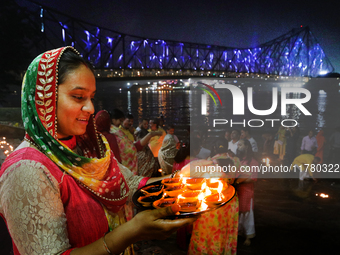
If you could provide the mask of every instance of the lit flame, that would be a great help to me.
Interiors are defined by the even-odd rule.
[[[202,211],[207,209],[208,207],[208,205],[202,201],[201,204],[201,205],[199,209]]]
[[[200,203],[200,207],[199,209],[200,211],[207,210],[208,206],[205,202],[204,204],[204,198],[207,196],[211,195],[211,191],[207,186],[205,181],[202,185],[201,192],[198,196],[198,199]]]
[[[181,174],[179,175],[180,179],[179,177],[179,182],[183,182],[182,180],[183,178],[183,174]],[[186,183],[182,183],[184,184]]]
[[[12,145],[6,141],[6,137],[3,137],[3,139],[4,140],[0,141],[1,146],[0,147],[3,151],[6,156],[10,156],[9,155],[14,149]]]
[[[203,192],[206,188],[206,183],[205,181],[202,185],[201,189]]]
[[[176,203],[178,204],[180,200],[181,199],[185,198],[180,194],[177,196]]]
[[[203,200],[205,196],[203,192],[201,192],[198,196],[198,200],[203,201]]]
[[[267,156],[267,158],[264,158],[263,157],[262,162],[266,164],[266,166],[269,166],[270,164],[270,160]]]
[[[320,197],[324,198],[328,198],[329,196],[329,195],[322,193],[321,192]]]
[[[217,191],[218,189],[218,193],[221,193],[223,189],[223,183],[222,182],[218,180],[219,185],[218,186]]]
[[[217,188],[210,188],[207,184],[205,179],[203,183],[202,184],[201,189],[199,194],[197,195],[198,203],[199,207],[198,210],[203,211],[207,210],[210,206],[204,202],[204,199],[210,195],[218,193],[218,201],[220,201],[224,200],[224,196],[222,192],[225,184],[223,180],[216,178],[212,178],[208,180],[211,183],[218,183]],[[176,203],[181,203],[185,202],[187,198],[185,197],[181,194],[179,194],[176,199]],[[184,184],[184,188],[187,184],[188,177],[183,177],[182,173],[181,175],[180,173],[180,182]],[[166,196],[166,193],[164,193],[164,196]]]

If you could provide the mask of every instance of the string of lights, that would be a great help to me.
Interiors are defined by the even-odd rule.
[[[289,76],[306,76],[313,77],[334,71],[334,68],[324,52],[321,46],[313,35],[308,26],[295,29],[273,40],[252,48],[235,48],[212,45],[158,39],[146,38],[125,34],[74,19],[61,13],[40,6],[32,16],[36,15],[40,25],[43,40],[35,44],[41,52],[50,48],[71,45],[75,47],[82,55],[93,63],[96,69],[105,70],[118,70],[122,76],[131,74],[131,70],[138,70],[142,72],[153,70],[153,75],[157,75],[158,70],[168,70],[179,75],[184,73],[195,76],[201,76],[206,75],[207,71],[216,72],[217,76],[222,73],[250,73]]]

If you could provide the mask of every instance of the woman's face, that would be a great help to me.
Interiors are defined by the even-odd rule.
[[[174,135],[174,128],[169,128],[171,129],[167,130],[167,133],[173,135]]]
[[[63,83],[58,86],[57,111],[57,135],[58,139],[74,135],[80,135],[84,134],[90,117],[94,112],[93,100],[96,90],[96,85],[95,78],[91,70],[82,64],[79,68],[67,74],[66,79]]]
[[[244,141],[243,140],[239,140],[238,144],[237,145],[237,149],[240,151],[245,151],[246,147]]]
[[[149,122],[147,120],[143,120],[142,125],[144,129],[148,129],[149,125]]]
[[[118,127],[123,123],[124,119],[125,118],[122,118],[118,119],[112,119],[112,124],[117,127]]]

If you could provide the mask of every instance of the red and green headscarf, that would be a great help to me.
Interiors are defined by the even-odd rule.
[[[125,204],[128,194],[128,187],[106,140],[100,133],[96,132],[94,117],[91,115],[87,128],[86,133],[80,136],[76,136],[77,145],[81,148],[84,156],[77,155],[61,141],[57,139],[57,115],[56,110],[58,90],[58,69],[60,57],[67,49],[79,54],[73,47],[64,47],[57,49],[48,51],[35,58],[29,66],[27,71],[23,80],[22,93],[22,117],[27,136],[38,148],[42,152],[66,173],[70,175],[82,185],[93,193],[101,203],[105,205],[111,211],[116,212]]]

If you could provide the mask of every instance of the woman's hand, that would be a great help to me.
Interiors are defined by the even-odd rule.
[[[139,240],[152,239],[156,239],[163,240],[167,238],[175,231],[179,228],[189,224],[192,224],[197,218],[170,219],[163,219],[168,216],[175,215],[180,209],[179,205],[176,204],[165,208],[153,210],[149,210],[138,213],[130,222],[134,227],[134,231],[136,231]]]
[[[162,136],[163,133],[160,131],[151,131],[150,133],[152,137],[157,136]]]
[[[160,131],[152,131],[150,132],[140,140],[140,143],[143,147],[147,145],[152,137],[157,136],[161,136],[162,134],[162,132]]]
[[[105,236],[105,241],[108,248],[113,254],[118,254],[124,251],[126,247],[140,240],[157,239],[163,240],[167,238],[180,227],[193,223],[198,218],[188,218],[169,220],[171,219],[163,219],[168,216],[175,215],[180,210],[180,206],[176,204],[166,208],[151,210],[147,210],[139,213],[129,221],[119,226]],[[102,238],[93,243],[73,251],[72,254],[77,255],[89,254],[93,255],[95,254],[102,255],[107,253],[103,245],[103,238]]]

